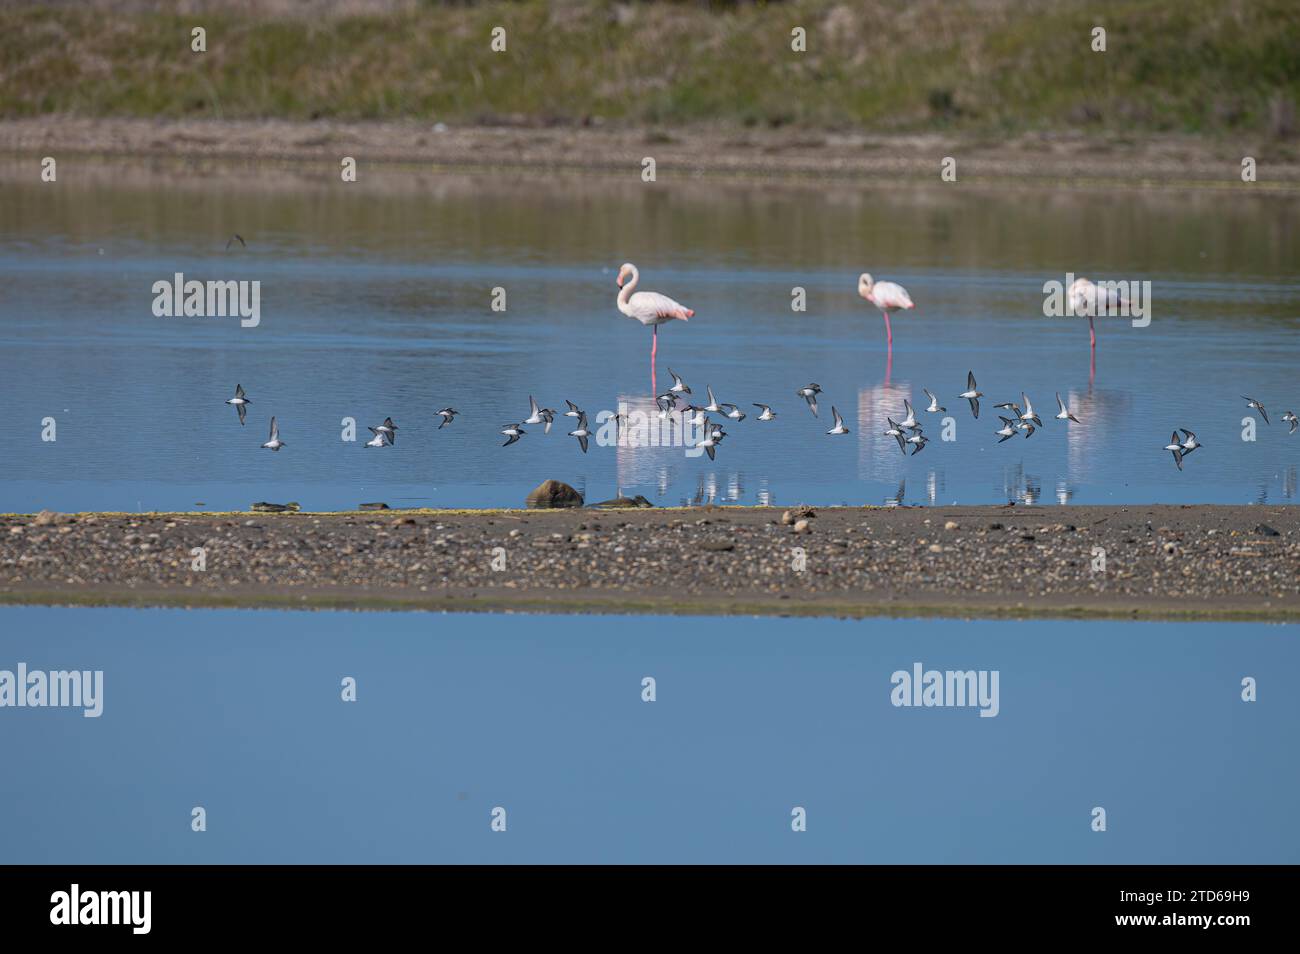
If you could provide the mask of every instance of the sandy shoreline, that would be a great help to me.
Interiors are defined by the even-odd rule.
[[[1087,506],[1050,508],[982,507],[819,509],[803,533],[782,522],[783,511],[766,508],[510,511],[389,511],[328,514],[97,514],[0,516],[0,603],[219,606],[567,612],[866,616],[1055,617],[1300,620],[1300,508],[1265,506]],[[203,548],[203,569],[196,569],[194,548]],[[1105,551],[1105,569],[1095,569],[1100,549]]]
[[[355,157],[362,172],[412,165],[459,172],[624,175],[640,184],[644,158],[655,158],[657,184],[705,179],[819,182],[829,179],[870,184],[1044,186],[1061,188],[1232,189],[1259,192],[1300,192],[1300,149],[1291,143],[1217,140],[1175,135],[1134,137],[1052,133],[1000,138],[932,134],[896,135],[697,126],[678,130],[513,126],[444,128],[417,122],[390,122],[98,119],[55,116],[0,121],[0,156],[73,158],[85,165],[97,158],[184,162],[190,175],[196,162],[220,167],[285,166],[338,179],[341,157]],[[1241,182],[1242,157],[1253,156],[1259,165],[1257,182]],[[956,159],[956,182],[941,180],[943,158]]]

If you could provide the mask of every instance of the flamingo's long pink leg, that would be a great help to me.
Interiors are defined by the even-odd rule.
[[[652,380],[651,395],[657,395],[655,361],[657,350],[657,325],[653,326],[652,341],[651,360],[650,358]]]
[[[1096,341],[1094,325],[1092,316],[1089,317],[1090,337],[1090,344],[1091,348],[1095,349]]]
[[[887,343],[892,353],[892,331],[888,311],[882,312],[884,316],[886,325],[887,335]]]

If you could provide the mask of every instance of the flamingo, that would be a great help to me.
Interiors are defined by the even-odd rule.
[[[657,329],[660,324],[676,319],[685,321],[694,316],[694,311],[671,298],[656,292],[634,292],[639,280],[639,272],[635,265],[626,262],[619,269],[617,280],[620,290],[617,300],[618,309],[625,315],[653,328],[651,356],[652,393],[655,389],[655,358],[657,350]]]
[[[877,307],[882,313],[885,319],[889,350],[892,356],[892,332],[890,324],[890,313],[899,310],[911,310],[915,305],[904,287],[892,282],[875,282],[870,274],[864,273],[859,277],[858,294],[863,298]]]
[[[1094,319],[1100,308],[1102,314],[1106,315],[1119,313],[1118,309],[1127,307],[1128,303],[1114,286],[1100,287],[1095,283],[1086,278],[1081,277],[1074,280],[1069,287],[1068,292],[1071,313],[1089,316],[1090,340],[1090,347],[1095,350],[1096,341]]]

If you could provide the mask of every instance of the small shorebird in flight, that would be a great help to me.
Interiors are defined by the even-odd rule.
[[[386,438],[389,444],[395,444],[395,433],[398,428],[394,423],[390,417],[386,417],[382,424],[370,429]]]
[[[723,409],[718,403],[709,385],[706,385],[706,392],[708,399],[708,403],[704,406],[704,410],[713,413],[720,413]]]
[[[667,419],[670,413],[676,409],[676,395],[671,393],[666,393],[655,398],[656,404],[659,409],[658,415],[660,419]]]
[[[756,419],[763,422],[774,420],[776,415],[769,406],[757,403],[753,403],[753,406],[761,409],[761,412]]]
[[[890,313],[899,310],[910,310],[915,306],[907,291],[902,286],[892,282],[875,282],[870,274],[863,272],[858,281],[858,294],[881,311],[885,319],[888,345],[892,352],[892,331],[890,323]]]
[[[925,410],[930,413],[946,413],[946,407],[939,406],[937,397],[927,389],[923,387],[923,391],[930,399],[930,404]]]
[[[241,425],[244,425],[247,411],[247,405],[252,404],[246,397],[245,393],[240,384],[237,384],[234,397],[224,402],[236,407]]]
[[[572,417],[576,419],[582,417],[584,413],[579,407],[572,402],[566,399],[565,402],[569,409],[564,412],[564,416]]]
[[[269,440],[260,446],[274,451],[278,451],[282,447],[287,445],[279,439],[277,419],[273,415],[270,425]]]
[[[461,412],[451,407],[447,407],[436,412],[436,414],[442,417],[442,421],[439,425],[438,430],[442,428],[453,421],[455,416]]]
[[[971,410],[975,419],[979,418],[979,398],[983,396],[982,392],[978,391],[975,378],[972,371],[968,371],[968,380],[966,392],[961,393],[958,397],[968,400],[970,404]]]
[[[1254,399],[1246,396],[1241,397],[1247,402],[1247,406],[1258,411],[1266,424],[1270,423],[1264,406]]]
[[[500,433],[508,437],[507,441],[502,446],[508,446],[518,441],[526,433],[520,424],[507,424],[502,427]]]
[[[734,404],[724,403],[719,406],[727,418],[738,421],[743,421],[747,415]]]
[[[832,435],[839,435],[846,434],[850,432],[836,408],[832,405],[832,411],[834,423],[834,427],[825,433]]]
[[[1300,425],[1300,418],[1292,411],[1286,411],[1282,416],[1282,420],[1289,423],[1289,429],[1288,434],[1294,433]]]
[[[225,247],[226,251],[230,249],[233,243],[238,242],[240,246],[246,248],[247,246],[243,237],[237,233],[233,233],[228,240]]]
[[[799,389],[795,392],[797,396],[804,398],[815,417],[818,416],[818,411],[817,396],[822,390],[818,384],[814,383],[808,385]]]
[[[1177,431],[1171,434],[1170,441],[1163,449],[1172,453],[1174,460],[1180,472],[1183,468],[1183,446],[1179,439]]]
[[[654,363],[657,350],[657,329],[660,324],[676,319],[686,321],[696,314],[693,310],[662,294],[655,292],[634,292],[639,280],[639,272],[632,263],[624,263],[618,272],[617,284],[620,289],[617,299],[617,308],[625,315],[653,328],[651,356],[652,378],[654,374]]]
[[[915,445],[911,455],[914,456],[922,450],[929,440],[919,429],[915,433],[906,438],[906,442]]]
[[[902,430],[899,424],[892,419],[887,417],[888,429],[882,433],[886,436],[891,436],[895,438],[901,451],[906,454],[905,438]]]
[[[553,421],[554,413],[553,409],[539,407],[534,398],[530,394],[529,398],[530,408],[530,415],[520,423],[532,425],[545,424],[544,433],[549,433],[550,428]]]
[[[909,400],[904,399],[906,414],[905,418],[900,422],[898,426],[907,430],[917,430],[918,422]]]
[[[721,440],[725,435],[722,431],[714,428],[706,418],[705,425],[706,434],[705,438],[697,443],[696,447],[703,447],[711,460],[715,460],[716,449]]]
[[[1012,419],[999,415],[999,419],[1004,425],[998,430],[994,433],[1000,436],[999,444],[1013,437],[1017,423]]]
[[[1040,418],[1034,411],[1031,403],[1026,394],[1022,391],[1022,399],[1024,403],[1024,412],[1020,416],[1021,421],[1032,422],[1041,428],[1043,426]]]
[[[374,436],[370,441],[365,442],[364,447],[383,447],[390,442],[387,433],[380,428],[372,426],[368,428]]]
[[[588,447],[588,442],[590,434],[587,419],[585,413],[580,413],[576,429],[567,435],[577,438],[579,444],[583,453],[587,453]]]
[[[682,378],[678,375],[670,368],[668,368],[669,373],[673,380],[673,384],[669,390],[675,394],[692,394],[690,386],[686,385]]]
[[[1021,421],[1015,424],[1015,428],[1025,431],[1025,438],[1028,439],[1035,431],[1034,425],[1028,420],[1021,419]],[[1041,426],[1041,421],[1038,425]]]
[[[1062,420],[1068,420],[1076,423],[1080,423],[1079,421],[1067,407],[1061,398],[1059,392],[1056,392],[1056,400],[1058,404],[1059,411],[1055,418]]]
[[[1184,458],[1197,448],[1204,446],[1197,439],[1195,434],[1188,430],[1180,428],[1181,433],[1185,436],[1181,445]]]

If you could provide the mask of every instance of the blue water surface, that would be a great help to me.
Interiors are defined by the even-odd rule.
[[[1116,623],[1108,621],[839,620],[0,607],[0,670],[103,670],[103,712],[92,720],[74,709],[0,708],[0,861],[17,863],[198,862],[869,862],[1294,863],[1300,860],[1300,765],[1293,756],[1300,706],[1290,682],[1300,662],[1295,626],[1227,623]],[[895,707],[891,675],[917,664],[934,669],[998,671],[998,715],[988,718],[972,707]],[[1258,702],[1241,700],[1246,677],[1258,680]],[[206,809],[207,831],[190,830],[195,806]],[[344,678],[356,679],[357,701],[341,700]],[[793,809],[806,810],[807,831],[792,831]],[[656,701],[642,701],[644,678],[655,679]],[[1106,810],[1106,832],[1091,830],[1097,807]],[[495,808],[505,809],[506,831],[490,828]]]

